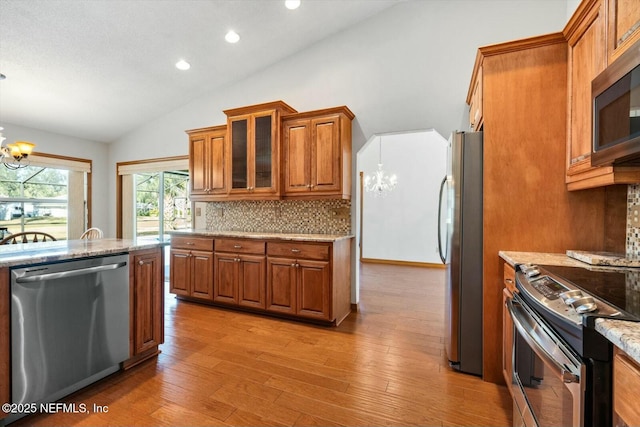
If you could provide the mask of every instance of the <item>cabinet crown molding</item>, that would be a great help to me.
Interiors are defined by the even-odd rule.
[[[255,112],[256,111],[277,110],[284,114],[297,113],[297,110],[285,103],[284,101],[279,100],[275,101],[247,106],[224,110],[223,111],[228,117],[242,115]]]

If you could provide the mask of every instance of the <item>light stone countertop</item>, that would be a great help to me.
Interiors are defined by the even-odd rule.
[[[640,364],[640,322],[636,322],[608,319],[597,319],[595,329],[615,345],[627,353],[635,361]],[[605,271],[614,269],[616,270],[627,269],[623,267],[615,267],[593,266],[584,262],[568,257],[566,254],[506,251],[500,251],[499,256],[513,267],[517,264],[530,264],[580,267],[591,270]]]
[[[595,329],[615,345],[625,352],[636,362],[640,365],[640,323],[619,320],[603,319],[596,319],[595,324]]]
[[[236,231],[222,231],[200,230],[181,230],[169,232],[173,236],[187,235],[194,236],[221,237],[243,238],[262,239],[273,239],[295,241],[332,242],[340,240],[353,238],[353,235],[312,234],[292,233],[258,232]]]
[[[102,238],[104,239],[51,241],[34,243],[27,243],[0,245],[0,268],[36,264],[71,259],[131,252],[135,250],[150,249],[167,245],[156,240],[146,239],[131,240],[110,238]]]

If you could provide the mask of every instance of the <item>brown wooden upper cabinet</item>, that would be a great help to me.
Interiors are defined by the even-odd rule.
[[[596,167],[591,165],[592,138],[592,110],[591,81],[607,67],[607,27],[616,17],[609,14],[608,21],[606,11],[607,1],[611,11],[611,3],[617,3],[617,10],[632,9],[631,3],[637,4],[637,0],[583,0],[563,31],[568,43],[568,71],[567,150],[566,181],[568,190],[578,190],[616,184],[626,184],[640,182],[640,168],[613,166]],[[628,45],[625,39],[624,46],[620,43],[620,49]]]
[[[475,74],[472,78],[472,84],[469,89],[467,97],[467,102],[469,106],[469,120],[470,130],[477,131],[481,130],[484,122],[483,117],[483,92],[482,65],[477,63],[474,69]]]
[[[285,198],[350,198],[351,182],[351,160],[352,154],[351,133],[353,114],[346,106],[289,115],[283,118],[283,165],[284,194]]]
[[[227,115],[228,147],[228,157],[226,162],[228,194],[230,199],[245,199],[248,194],[251,199],[278,199],[280,195],[280,124],[282,115],[296,112],[297,111],[282,101],[276,101],[268,103],[233,109],[223,111]]]
[[[189,134],[189,159],[190,181],[190,192],[192,200],[196,201],[204,199],[209,199],[211,195],[219,195],[226,196],[227,190],[227,186],[225,172],[225,164],[227,148],[225,143],[226,139],[227,129],[226,125],[185,131]]]
[[[608,63],[610,64],[632,45],[638,40],[640,40],[640,2],[637,0],[607,0],[608,6]]]

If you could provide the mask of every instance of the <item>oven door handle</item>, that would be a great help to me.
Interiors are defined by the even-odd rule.
[[[540,328],[534,329],[531,324],[537,325],[536,320],[528,313],[524,310],[519,302],[514,303],[513,299],[508,299],[505,304],[513,321],[514,326],[536,354],[548,366],[566,383],[580,383],[580,379],[579,375],[567,368],[567,366],[559,362],[551,355],[555,351],[549,348],[535,335],[546,335],[552,340],[548,333],[544,329]]]

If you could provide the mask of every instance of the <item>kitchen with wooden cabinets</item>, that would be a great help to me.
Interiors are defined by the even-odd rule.
[[[506,385],[516,402],[522,385],[518,385],[514,340],[521,325],[515,324],[508,308],[520,290],[516,286],[516,272],[536,278],[536,265],[550,265],[547,270],[559,268],[592,270],[586,259],[574,259],[576,253],[601,254],[621,261],[602,261],[605,271],[609,268],[617,283],[626,276],[627,311],[621,318],[633,320],[636,312],[633,268],[626,270],[635,256],[632,208],[632,191],[640,181],[640,167],[637,162],[592,163],[594,125],[592,83],[597,76],[624,61],[637,64],[640,53],[640,3],[621,0],[583,0],[561,32],[479,48],[467,96],[470,129],[484,132],[484,294],[483,379]],[[600,319],[586,328],[600,335],[588,344],[602,353],[592,359],[605,375],[594,383],[585,375],[587,392],[611,397],[603,404],[604,413],[596,410],[598,397],[587,398],[588,413],[563,423],[578,425],[637,425],[640,419],[629,397],[639,391],[640,329],[637,323],[614,319]],[[520,407],[514,402],[514,423],[527,423],[549,411]],[[593,390],[603,384],[600,392]]]
[[[354,115],[346,105],[299,113],[282,100],[226,110],[227,124],[187,131],[192,158],[190,164],[192,200],[207,203],[207,228],[172,233],[170,291],[179,298],[234,309],[325,324],[338,325],[351,312],[351,259],[353,236],[350,231],[351,167],[352,158],[351,128]],[[291,230],[288,215],[296,216],[306,227]],[[240,225],[221,229],[222,220]]]

